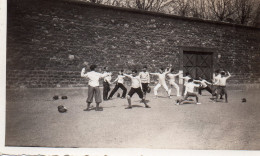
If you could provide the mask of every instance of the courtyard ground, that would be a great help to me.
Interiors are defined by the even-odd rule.
[[[229,90],[229,103],[219,102],[214,104],[210,99],[211,96],[204,91],[202,96],[200,96],[201,105],[191,104],[179,105],[175,105],[176,95],[171,99],[167,98],[165,92],[161,89],[159,93],[160,97],[154,100],[152,93],[148,94],[147,99],[151,108],[147,109],[140,101],[136,93],[133,97],[132,104],[135,106],[130,110],[124,109],[127,105],[126,99],[121,99],[114,96],[112,100],[106,101],[101,104],[103,111],[97,112],[93,110],[88,112],[83,111],[86,107],[87,88],[57,88],[53,89],[11,89],[7,90],[6,119],[6,146],[43,147],[73,147],[96,148],[148,148],[191,149],[206,149],[237,150],[260,150],[260,90],[252,90],[248,91],[236,90]],[[68,113],[60,113],[56,110],[58,105],[65,105],[68,109]],[[53,95],[65,95],[69,98],[65,100],[52,100]],[[241,98],[246,98],[248,102],[242,103]]]

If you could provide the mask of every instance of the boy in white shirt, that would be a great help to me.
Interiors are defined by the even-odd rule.
[[[108,73],[108,75],[104,77],[103,82],[103,100],[106,101],[108,100],[108,94],[110,90],[110,86],[112,77],[111,78],[112,73],[110,72],[108,72],[108,67],[106,67],[108,66],[104,67],[104,74]]]
[[[225,96],[225,102],[228,103],[226,87],[226,83],[227,79],[229,79],[231,76],[232,75],[228,72],[227,71],[228,76],[225,76],[226,73],[223,71],[221,73],[221,78],[217,80],[219,81],[215,82],[218,83],[219,86],[218,87],[216,95],[216,101],[217,103],[218,96],[222,94],[226,95]]]
[[[143,95],[142,89],[141,80],[139,76],[137,76],[137,72],[136,70],[132,70],[132,75],[123,74],[126,76],[130,78],[131,78],[131,82],[132,82],[130,91],[128,93],[127,98],[128,104],[129,106],[124,109],[130,109],[132,108],[131,101],[131,97],[134,96],[132,95],[136,93],[140,96],[138,97],[141,98],[143,103],[144,103],[146,108],[150,108],[150,106],[146,104],[146,101]]]
[[[179,75],[183,73],[180,72],[176,74],[173,74],[173,71],[175,70],[171,69],[171,73],[167,74],[170,79],[169,78],[170,87],[169,91],[171,94],[171,89],[174,87],[175,88],[177,92],[177,96],[180,96],[179,90],[179,86],[177,85],[175,81],[175,77],[179,76]]]
[[[165,69],[165,71],[163,72],[164,69],[162,68],[160,68],[159,71],[159,73],[151,73],[149,74],[158,76],[158,80],[159,80],[158,84],[155,86],[154,91],[155,98],[157,98],[158,94],[158,89],[162,86],[163,86],[167,93],[169,97],[170,98],[171,98],[170,96],[170,92],[166,83],[165,76],[166,78],[166,74],[170,73],[171,69],[172,68]]]
[[[185,95],[184,99],[178,100],[177,101],[177,105],[182,104],[186,101],[188,97],[196,97],[196,104],[202,104],[200,103],[199,102],[199,101],[197,93],[194,92],[194,87],[199,87],[199,84],[197,84],[193,83],[193,79],[189,79],[187,85],[186,83],[185,91]]]
[[[191,79],[190,73],[188,72],[185,73],[186,76],[184,77],[179,77],[180,79],[184,79],[183,87],[182,92],[182,96],[184,96],[185,95],[186,85],[187,84],[189,79]]]
[[[122,94],[121,98],[125,98],[127,90],[125,86],[124,85],[124,80],[125,76],[123,74],[124,70],[121,70],[119,73],[119,74],[116,80],[113,82],[111,83],[115,83],[116,81],[116,85],[110,94],[108,99],[111,99],[117,90],[120,88],[123,90],[123,94]]]
[[[89,111],[90,109],[89,110],[90,105],[93,101],[93,97],[95,96],[96,107],[96,111],[101,111],[103,110],[99,108],[99,104],[102,102],[101,95],[99,87],[99,79],[104,77],[110,74],[107,73],[103,74],[102,74],[95,71],[97,66],[96,65],[92,65],[91,64],[90,69],[92,71],[85,73],[85,68],[82,69],[81,73],[81,77],[84,77],[89,79],[88,84],[88,97],[86,101],[87,103],[87,108],[83,110],[85,111]]]
[[[150,76],[148,71],[147,70],[147,66],[144,66],[143,69],[143,71],[139,73],[139,78],[140,76],[143,91],[144,97],[145,98],[146,98],[146,94],[148,89],[148,86],[150,82]]]

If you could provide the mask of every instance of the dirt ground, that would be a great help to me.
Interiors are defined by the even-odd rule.
[[[173,91],[173,99],[166,98],[166,93],[161,89],[159,91],[160,98],[154,99],[152,93],[148,94],[147,99],[151,108],[145,108],[135,93],[132,102],[134,106],[131,110],[124,109],[127,105],[126,99],[117,98],[115,94],[113,99],[102,103],[103,111],[97,112],[93,110],[88,112],[83,111],[86,107],[87,88],[58,88],[56,89],[17,89],[7,90],[6,119],[6,146],[74,147],[95,148],[143,148],[196,149],[213,150],[217,149],[226,150],[260,150],[260,135],[259,131],[260,127],[260,90],[240,91],[242,90],[229,90],[229,103],[219,102],[214,104],[210,99],[210,95],[204,91],[202,96],[200,96],[201,105],[191,104],[175,105],[176,95]],[[60,113],[56,110],[58,105],[65,105],[68,109],[68,113]],[[52,100],[53,95],[65,95],[69,98],[65,100]],[[248,102],[242,103],[241,98],[246,98]]]

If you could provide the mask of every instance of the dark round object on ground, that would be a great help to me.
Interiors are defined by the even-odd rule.
[[[58,111],[61,113],[63,113],[67,112],[67,108],[62,105],[59,105],[58,107]]]
[[[147,89],[147,93],[150,93],[151,91],[151,89],[148,85]]]
[[[59,98],[59,96],[55,95],[54,97],[53,95],[53,100],[58,100]]]
[[[242,102],[246,102],[246,98],[244,98],[243,97]]]
[[[68,97],[66,96],[62,96],[61,99],[68,99]]]

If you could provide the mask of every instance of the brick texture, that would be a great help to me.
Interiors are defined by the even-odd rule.
[[[139,69],[145,64],[152,70],[162,66],[164,67],[169,64],[173,64],[176,70],[181,70],[180,47],[191,47],[212,48],[217,53],[222,55],[216,67],[226,68],[234,75],[229,83],[260,83],[260,29],[248,27],[172,16],[104,6],[100,6],[87,3],[80,3],[59,0],[55,1],[47,0],[8,0],[7,51],[7,87],[66,87],[85,86],[87,82],[80,76],[80,69],[86,65],[94,63],[101,67],[108,65],[112,71],[117,71],[123,68],[130,69],[135,68]]]

